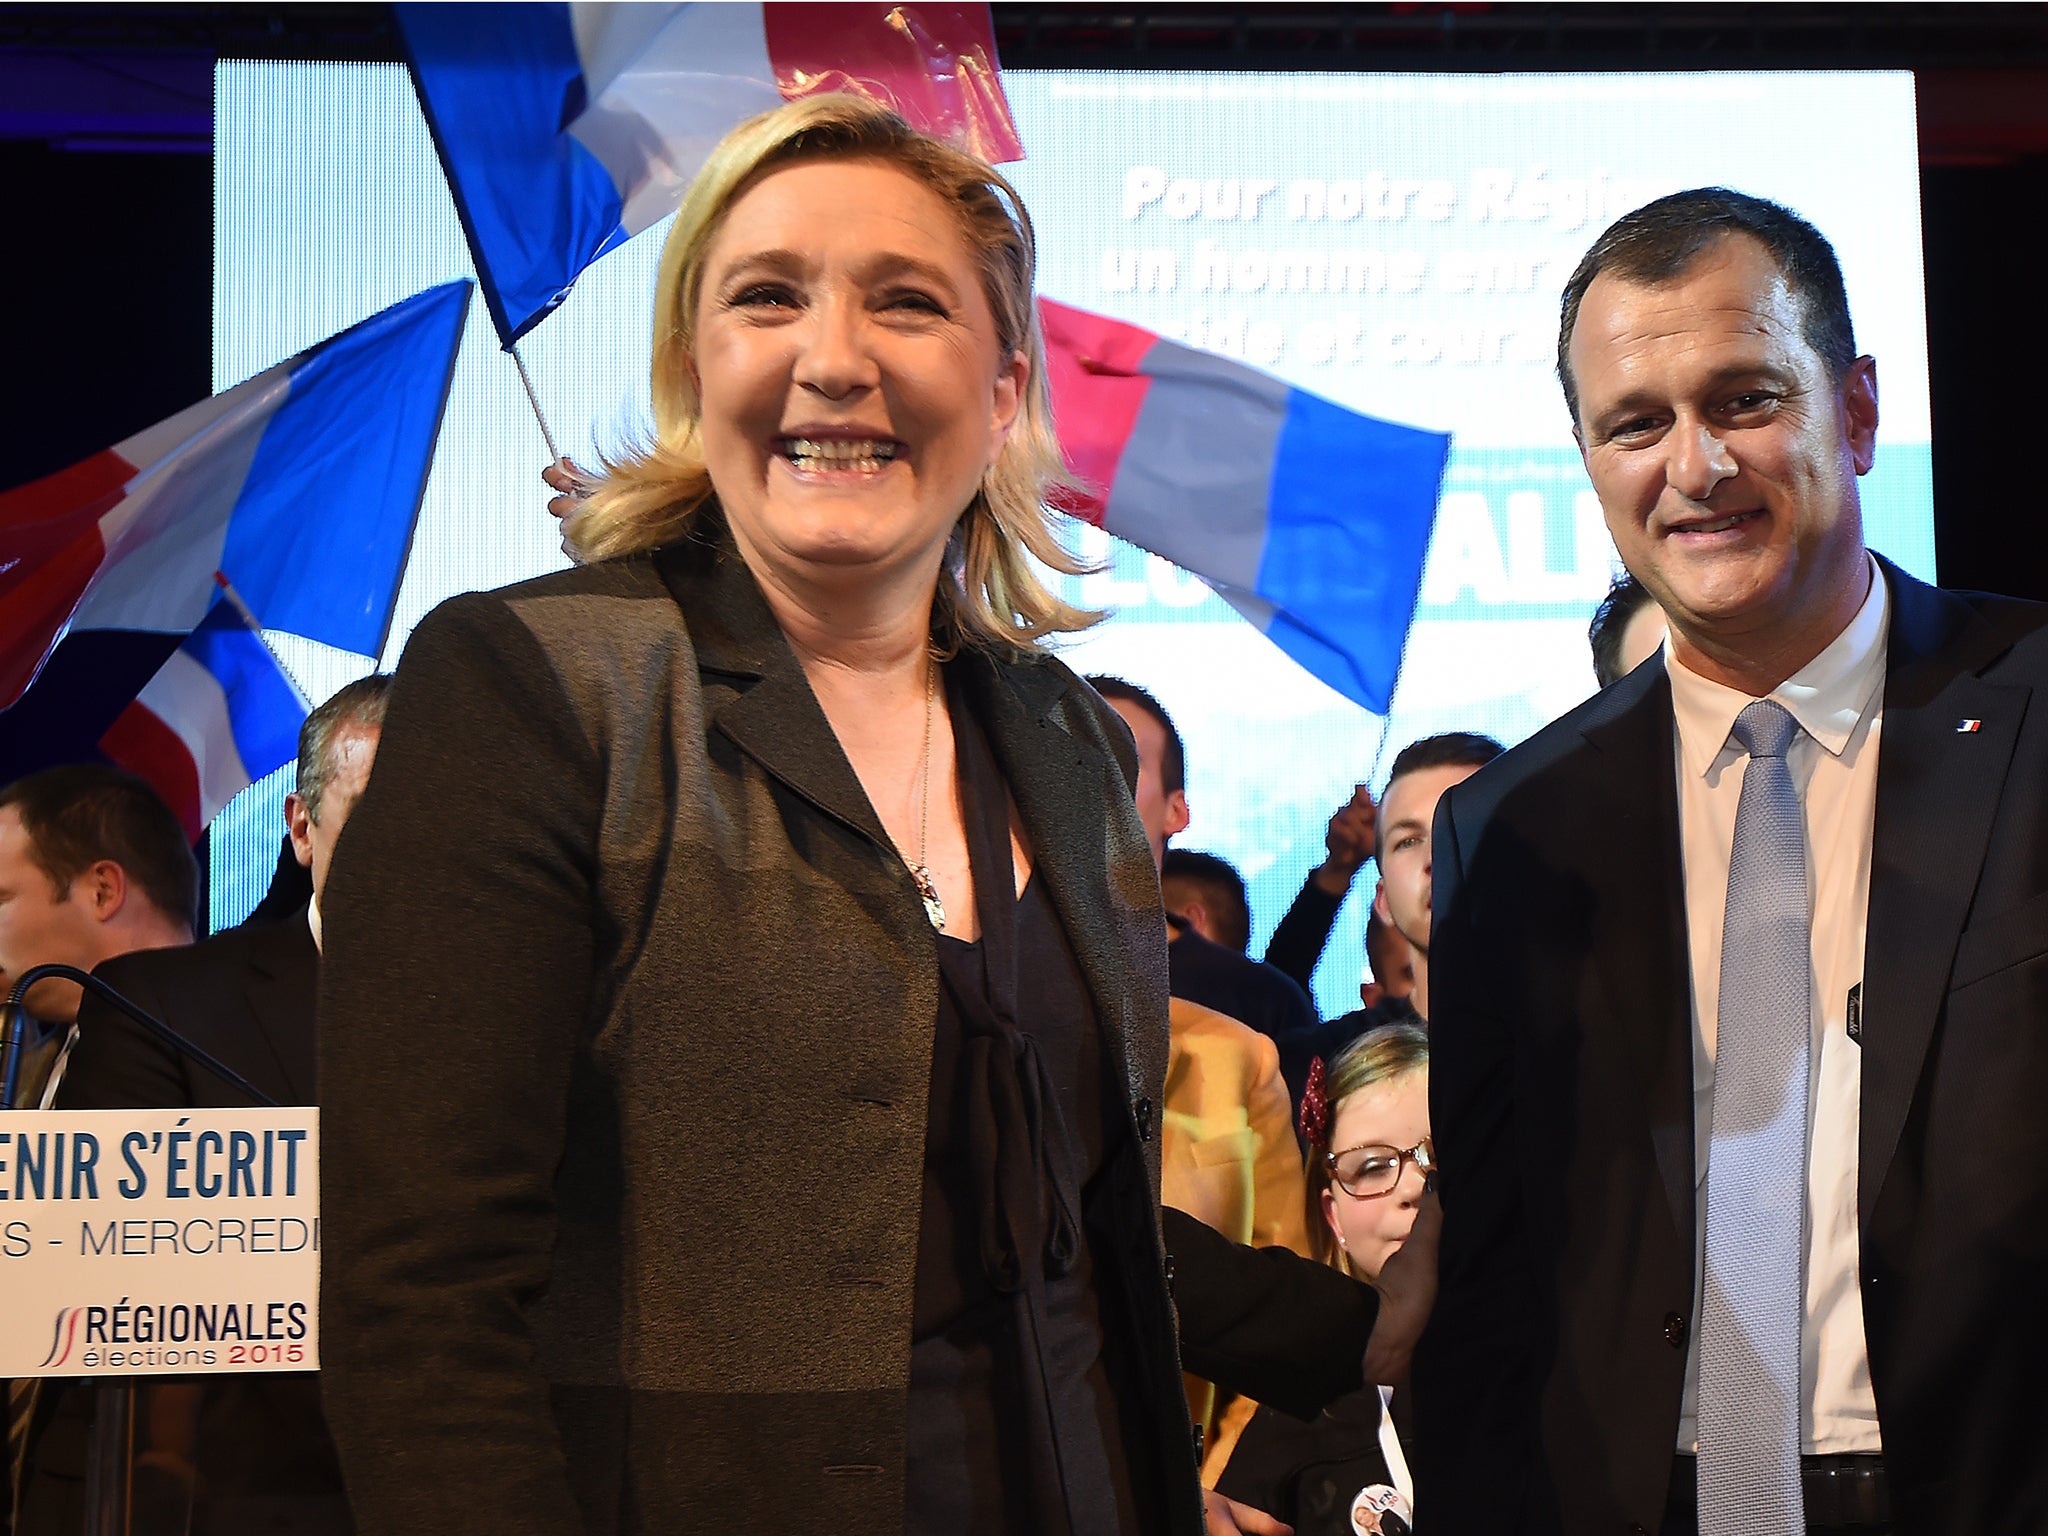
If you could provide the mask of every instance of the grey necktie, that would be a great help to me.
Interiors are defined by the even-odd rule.
[[[1799,1474],[1803,1239],[1810,1046],[1811,924],[1802,813],[1784,755],[1800,728],[1784,707],[1764,699],[1744,708],[1731,734],[1749,753],[1735,820],[1722,944],[1707,1202],[1697,1410],[1699,1519],[1702,1536],[1798,1536],[1805,1530]]]

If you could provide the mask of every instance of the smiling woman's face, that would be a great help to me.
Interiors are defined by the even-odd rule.
[[[766,174],[734,201],[705,255],[691,364],[699,399],[702,449],[715,492],[749,565],[825,580],[835,571],[879,576],[910,568],[935,570],[948,535],[1004,444],[1018,415],[1028,368],[1021,354],[1002,352],[978,267],[956,214],[930,188],[882,160],[826,159],[798,163]]]

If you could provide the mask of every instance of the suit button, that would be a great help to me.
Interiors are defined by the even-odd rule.
[[[1682,1314],[1672,1312],[1667,1315],[1664,1321],[1663,1336],[1666,1343],[1676,1350],[1684,1350],[1688,1344],[1687,1323]]]
[[[1629,1528],[1630,1536],[1650,1536],[1648,1529],[1640,1523],[1632,1523]]]
[[[1154,1123],[1154,1106],[1149,1097],[1141,1097],[1133,1104],[1133,1112],[1138,1136],[1141,1142],[1149,1142],[1152,1138]]]
[[[1175,1277],[1175,1267],[1173,1257],[1169,1254],[1165,1257],[1164,1266],[1164,1277],[1167,1290],[1170,1297],[1174,1295]]]

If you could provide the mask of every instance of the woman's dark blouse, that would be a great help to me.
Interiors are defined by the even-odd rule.
[[[1109,1536],[1138,1529],[1117,1389],[1105,1357],[1099,1265],[1082,1216],[1086,1196],[1119,1133],[1095,1011],[1069,941],[1040,880],[1015,898],[1007,789],[985,738],[957,689],[952,700],[959,770],[982,934],[975,944],[940,935],[941,988],[933,1057],[913,1323],[906,1530],[918,1536],[970,1531],[1028,1536]]]

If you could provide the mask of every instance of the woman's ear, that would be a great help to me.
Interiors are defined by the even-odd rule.
[[[1030,380],[1030,362],[1026,353],[1019,350],[1012,353],[1007,364],[999,370],[993,386],[988,462],[992,466],[998,459],[1020,419]]]

